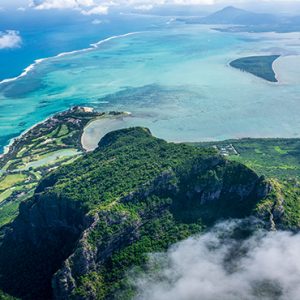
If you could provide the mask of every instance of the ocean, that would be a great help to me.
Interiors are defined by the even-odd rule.
[[[17,76],[36,59],[49,57],[30,69],[25,76],[0,84],[0,145],[1,149],[8,144],[10,139],[56,112],[64,110],[74,105],[86,105],[95,107],[98,111],[131,111],[132,117],[126,119],[127,126],[144,126],[150,128],[154,135],[172,141],[204,141],[246,137],[300,137],[299,100],[300,84],[295,80],[273,84],[227,66],[231,60],[248,55],[260,55],[291,52],[298,60],[300,49],[299,38],[294,34],[238,34],[218,32],[205,25],[189,25],[178,22],[169,17],[140,16],[136,15],[114,15],[105,17],[98,26],[79,18],[78,22],[68,20],[68,26],[60,24],[50,32],[37,28],[43,33],[33,42],[17,50],[21,60],[10,60],[10,68],[7,57],[15,53],[0,53],[0,64],[8,66],[1,71],[1,80]],[[37,34],[31,32],[33,38]]]

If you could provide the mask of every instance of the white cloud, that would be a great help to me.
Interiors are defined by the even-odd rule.
[[[44,10],[47,9],[63,9],[70,8],[89,7],[94,5],[94,1],[92,0],[32,0],[30,5],[36,9]]]
[[[1,49],[17,48],[21,46],[22,40],[20,36],[18,31],[12,30],[9,30],[5,31],[0,31],[0,49]]]
[[[136,299],[141,300],[163,300],[167,299],[178,300],[213,300],[217,299],[228,300],[298,300],[300,293],[300,234],[294,235],[289,232],[260,232],[243,241],[232,239],[230,233],[237,229],[239,225],[232,223],[224,223],[213,230],[203,235],[185,240],[173,247],[165,254],[152,254],[149,266],[150,272],[143,276],[136,274],[133,282],[137,283],[139,294]]]
[[[75,9],[81,11],[83,14],[88,15],[106,14],[111,6],[122,6],[127,7],[131,6],[136,9],[145,10],[151,10],[154,6],[163,5],[210,5],[208,6],[217,5],[241,5],[250,4],[277,3],[282,3],[284,0],[29,0],[33,8],[42,10],[45,9]],[[285,0],[284,3],[300,3],[300,0],[291,0],[289,1]]]
[[[98,25],[103,23],[103,21],[98,19],[94,19],[92,22],[93,25]]]
[[[153,9],[153,5],[151,4],[142,4],[144,5],[139,5],[134,7],[134,9],[139,10],[145,11]]]
[[[107,14],[109,6],[113,4],[112,3],[108,3],[108,4],[103,3],[103,5],[98,4],[92,0],[32,0],[30,4],[30,6],[38,10],[59,9],[72,9],[79,10],[82,14],[87,15],[96,15]]]
[[[213,4],[224,0],[118,0],[112,1],[90,0],[31,0],[30,5],[36,9],[44,10],[45,9],[82,9],[84,14],[103,14],[107,13],[108,8],[112,6],[134,6],[139,9],[148,10],[157,5],[171,4],[184,5],[204,5]],[[86,8],[91,8],[87,11]]]
[[[109,7],[107,6],[103,6],[99,5],[87,10],[82,9],[81,12],[82,14],[87,15],[100,15],[107,14],[108,12]]]

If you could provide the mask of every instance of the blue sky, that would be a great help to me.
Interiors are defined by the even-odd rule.
[[[141,10],[149,10],[155,6],[168,5],[202,5],[206,7],[222,6],[230,4],[231,5],[243,6],[255,8],[264,7],[267,9],[288,9],[292,11],[296,6],[299,8],[300,0],[237,0],[233,1],[227,0],[1,0],[0,6],[4,8],[23,8],[28,9],[28,8],[40,10],[49,9],[72,9],[79,10],[84,14],[90,15],[97,14],[104,14],[108,13],[110,9],[117,7],[131,6]]]

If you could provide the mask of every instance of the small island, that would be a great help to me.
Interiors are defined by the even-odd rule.
[[[230,62],[230,66],[237,69],[250,73],[258,77],[266,80],[270,82],[278,82],[276,75],[273,69],[273,65],[274,61],[280,57],[280,55],[269,55],[267,56],[258,56],[244,57]]]

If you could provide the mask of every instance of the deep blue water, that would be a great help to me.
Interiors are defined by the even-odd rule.
[[[25,12],[19,11],[10,12],[4,11],[0,11],[0,31],[11,30],[15,30],[19,31],[22,38],[22,47],[14,49],[0,49],[0,81],[4,79],[18,76],[27,66],[33,63],[36,59],[54,56],[60,53],[86,48],[90,44],[114,35],[118,35],[138,30],[145,30],[157,25],[165,19],[161,17],[154,17],[126,15],[117,13],[103,16],[84,16],[78,12],[74,11],[39,11],[29,10]],[[94,19],[102,22],[99,24],[93,24]]]

